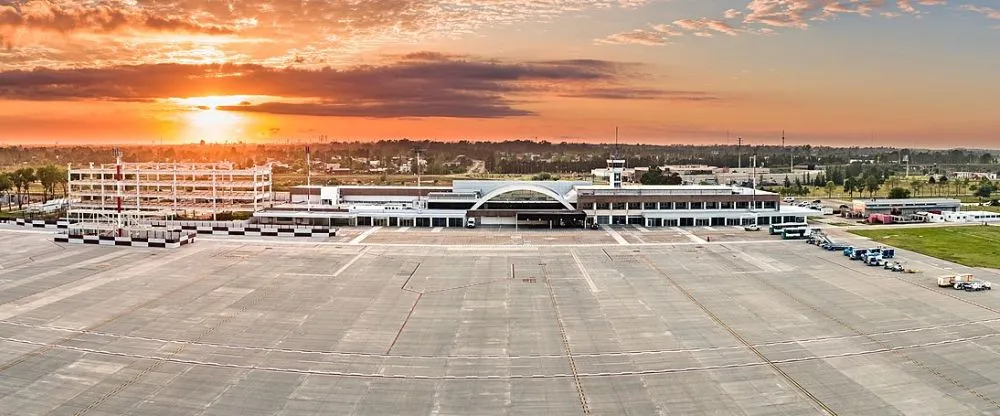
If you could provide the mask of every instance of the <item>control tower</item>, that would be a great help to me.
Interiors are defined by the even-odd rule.
[[[612,155],[610,159],[607,160],[607,165],[609,177],[609,182],[612,188],[621,188],[622,184],[622,179],[626,161],[623,159],[619,159],[617,155]]]

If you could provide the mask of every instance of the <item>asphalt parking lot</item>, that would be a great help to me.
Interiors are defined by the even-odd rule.
[[[681,229],[621,228],[594,230],[432,229],[343,229],[336,238],[303,240],[206,236],[193,245],[176,250],[56,245],[46,233],[0,231],[0,415],[338,414],[770,414],[911,415],[1000,414],[1000,296],[991,292],[968,293],[938,288],[933,280],[940,274],[970,272],[997,282],[997,275],[902,251],[899,260],[922,273],[891,273],[803,243],[729,227]],[[836,235],[862,245],[864,239]]]

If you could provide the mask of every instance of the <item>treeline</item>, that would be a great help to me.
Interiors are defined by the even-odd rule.
[[[61,186],[62,195],[65,196],[67,192],[67,172],[65,168],[55,165],[46,165],[36,169],[31,167],[21,168],[8,172],[0,172],[0,196],[6,203],[9,211],[12,207],[13,201],[17,200],[18,210],[23,209],[24,202],[29,201],[30,187],[37,182],[41,185],[43,192],[43,200],[47,201],[56,197],[56,185]]]
[[[906,158],[917,172],[929,174],[936,170],[953,169],[957,166],[978,170],[997,170],[995,154],[987,150],[965,149],[939,150],[874,147],[766,146],[713,145],[709,146],[624,144],[618,145],[519,140],[496,142],[460,141],[456,142],[420,141],[403,139],[371,142],[329,142],[306,144],[273,143],[267,144],[233,143],[229,144],[140,145],[122,147],[124,159],[129,162],[203,162],[230,161],[242,167],[272,161],[278,161],[296,167],[304,166],[306,145],[310,150],[313,161],[340,164],[351,169],[368,169],[368,161],[379,161],[380,166],[396,167],[412,161],[418,151],[427,164],[427,173],[460,171],[472,165],[462,161],[483,160],[486,172],[500,174],[522,174],[542,172],[585,172],[605,165],[605,161],[613,155],[627,160],[628,166],[660,166],[670,164],[703,164],[728,167],[749,166],[752,155],[756,155],[757,164],[776,170],[788,169],[792,165],[804,167],[846,165],[853,161],[860,161],[855,165],[901,165]],[[112,163],[114,158],[110,146],[76,146],[48,147],[0,146],[0,169],[9,171],[16,167],[97,163]],[[858,176],[858,172],[843,176]]]

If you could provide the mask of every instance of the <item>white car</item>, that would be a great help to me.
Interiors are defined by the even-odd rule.
[[[744,230],[747,231],[759,231],[760,229],[760,227],[756,224],[752,224],[744,227]]]
[[[786,203],[793,203],[795,202],[795,198],[793,197],[786,197],[782,200]]]

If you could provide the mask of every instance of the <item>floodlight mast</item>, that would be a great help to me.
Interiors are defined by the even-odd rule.
[[[124,189],[123,176],[123,170],[122,153],[120,149],[116,147],[113,150],[115,158],[115,163],[116,169],[115,173],[116,189],[116,218],[115,225],[116,235],[120,237],[123,236],[124,221],[123,214],[123,193]]]

